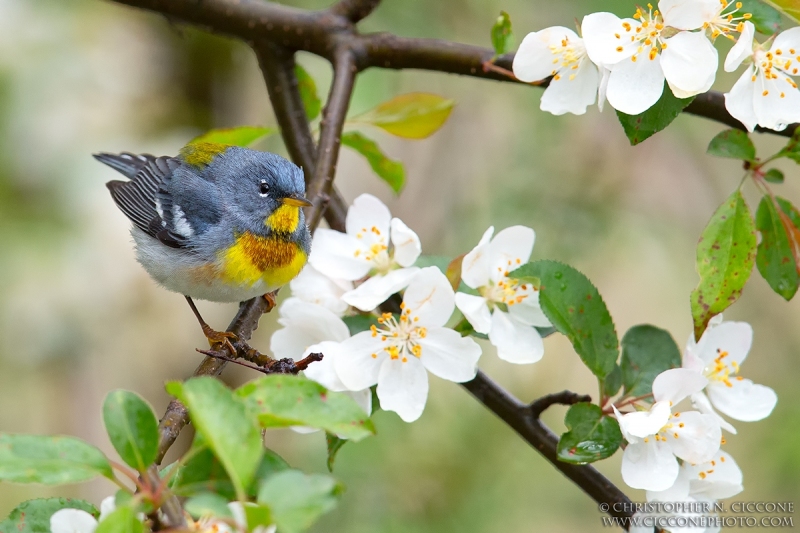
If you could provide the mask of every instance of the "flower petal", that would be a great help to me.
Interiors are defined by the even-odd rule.
[[[733,434],[737,433],[736,429],[715,411],[705,393],[701,391],[691,395],[691,401],[693,406],[701,413],[714,416],[721,428]]]
[[[756,84],[753,79],[754,69],[753,65],[749,65],[746,70],[734,85],[730,92],[724,94],[725,100],[725,106],[728,112],[745,126],[749,132],[753,132],[758,123],[758,118],[754,109],[754,103]]]
[[[719,450],[711,461],[702,464],[692,465],[687,462],[682,465],[682,470],[688,471],[690,483],[690,490],[693,495],[709,500],[718,500],[732,497],[743,490],[742,482],[743,478],[742,472],[731,455]]]
[[[311,265],[326,276],[346,280],[356,280],[366,276],[372,266],[371,262],[365,259],[367,248],[354,237],[340,232],[323,228],[317,228],[312,245],[312,250],[308,260]]]
[[[778,131],[785,129],[788,124],[800,121],[800,90],[796,89],[796,84],[784,75],[773,72],[774,77],[766,81],[764,73],[760,72],[758,76],[753,102],[753,109],[758,120],[760,126]]]
[[[475,330],[477,333],[488,334],[491,329],[492,320],[491,315],[486,299],[482,297],[459,292],[455,293],[455,304]]]
[[[794,27],[778,33],[770,49],[774,53],[781,49],[784,54],[788,52],[792,49],[796,49],[800,50],[800,27]]]
[[[394,217],[391,221],[391,241],[394,247],[393,257],[396,263],[403,267],[410,267],[416,262],[421,252],[421,244],[418,235],[412,230],[401,220]]]
[[[500,231],[491,241],[489,247],[489,267],[492,280],[497,281],[506,276],[508,272],[515,269],[529,260],[534,245],[535,235],[533,229],[523,226],[511,226]]]
[[[640,23],[633,19],[622,19],[611,13],[605,12],[591,13],[584,17],[581,26],[582,35],[587,54],[595,64],[603,66],[610,66],[629,58],[637,51],[638,42],[634,44],[629,41],[630,30],[626,30],[623,24],[625,23],[634,28]],[[615,36],[620,35],[624,38],[619,38]]]
[[[377,393],[382,410],[396,412],[404,422],[413,422],[421,416],[426,403],[428,392],[428,380],[426,371],[420,360],[415,357],[409,357],[404,363],[399,359],[393,360],[387,357],[381,366],[378,381]]]
[[[463,257],[462,264],[462,279],[467,286],[475,289],[489,284],[490,279],[489,264],[489,243],[494,231],[494,227],[489,227],[485,232],[477,246]]]
[[[352,281],[340,280],[335,280],[324,275],[310,264],[307,264],[296,278],[290,282],[290,289],[293,296],[310,303],[314,303],[327,308],[339,316],[344,316],[349,306],[340,298],[344,293],[353,289]]]
[[[668,444],[662,441],[656,441],[650,438],[648,442],[642,441],[628,444],[623,454],[621,473],[626,484],[633,488],[655,491],[665,490],[672,486],[679,474],[679,466]]]
[[[553,61],[555,57],[550,47],[556,38],[559,42],[563,39],[567,39],[571,41],[577,41],[581,40],[572,30],[558,25],[535,32],[528,33],[520,44],[513,60],[512,67],[515,76],[521,81],[530,82],[541,80],[550,76],[554,73],[554,66]]]
[[[542,310],[539,304],[539,291],[534,289],[531,285],[525,283],[525,289],[519,288],[516,294],[525,298],[522,301],[508,307],[510,314],[519,321],[527,325],[542,327],[552,327],[551,323]]]
[[[348,304],[363,311],[369,312],[376,308],[394,294],[406,287],[415,275],[419,271],[419,267],[410,267],[390,271],[390,272],[384,275],[376,275],[368,279],[363,283],[354,289],[342,295],[342,300]]]
[[[105,498],[101,501],[100,508],[100,514],[98,520],[98,522],[103,520],[105,518],[110,514],[116,510],[116,496],[112,495]]]
[[[635,62],[628,58],[612,66],[606,94],[609,104],[617,110],[630,115],[638,115],[653,106],[663,94],[664,76],[660,63],[661,55],[657,55],[652,61],[646,54],[638,54]]]
[[[414,276],[404,294],[403,302],[405,311],[409,312],[409,320],[418,319],[418,325],[430,328],[442,327],[448,321],[454,311],[455,305],[454,293],[449,281],[443,273],[436,267],[431,266],[422,269]]]
[[[706,366],[713,365],[714,361],[722,354],[727,354],[720,360],[729,365],[735,362],[738,366],[745,360],[752,345],[753,333],[752,327],[747,322],[724,322],[716,326],[707,328],[698,343],[692,350],[699,358],[703,360]]]
[[[671,502],[684,501],[689,498],[690,490],[690,478],[691,474],[681,465],[678,476],[672,486],[662,491],[652,491],[648,490],[646,494],[646,498],[648,502],[660,501],[665,502]],[[653,533],[651,531],[647,533]]]
[[[348,391],[344,393],[348,395],[358,404],[358,406],[368,415],[372,413],[372,393],[371,389],[367,388],[360,391]]]
[[[490,341],[497,349],[498,357],[511,363],[518,364],[524,364],[535,363],[542,358],[544,351],[543,341],[537,330],[530,326],[526,325],[499,309],[495,309],[492,315],[492,327],[488,335]]]
[[[481,354],[481,348],[472,338],[464,337],[452,329],[444,328],[435,328],[427,331],[426,337],[419,340],[418,342],[422,349],[420,360],[427,370],[440,378],[459,383],[469,381],[475,377],[477,370],[477,362]]]
[[[666,430],[662,439],[667,441],[675,456],[692,463],[703,463],[712,459],[719,449],[721,440],[721,428],[713,416],[704,414],[694,411],[681,412],[679,417],[672,417],[672,426]]]
[[[703,389],[708,383],[708,379],[698,372],[683,368],[677,368],[664,371],[654,379],[652,389],[654,398],[657,402],[662,401],[668,401],[676,404],[688,396]]]
[[[711,402],[718,410],[734,419],[742,421],[754,421],[761,420],[770,415],[777,402],[777,396],[773,389],[763,385],[755,384],[750,379],[730,379],[731,387],[717,381],[711,383],[707,389],[707,393]]]
[[[296,360],[300,359],[308,346],[324,341],[343,341],[350,336],[348,327],[336,314],[322,306],[305,302],[297,298],[289,298],[281,305],[279,323],[285,327],[273,332],[270,343],[270,349],[277,358],[290,358]]]
[[[703,32],[688,32],[684,31],[664,41],[669,45],[661,54],[661,66],[664,75],[676,97],[681,98],[686,98],[709,90],[714,82],[719,61],[717,51]]]
[[[346,233],[351,236],[355,236],[360,233],[371,233],[371,230],[374,226],[378,231],[380,235],[389,236],[391,216],[390,211],[384,203],[373,195],[364,193],[357,197],[353,202],[348,211],[346,218]]]
[[[577,70],[566,72],[557,79],[552,80],[542,96],[540,103],[540,109],[555,115],[561,115],[568,113],[579,115],[585,114],[587,107],[595,102],[597,96],[600,76],[597,67],[586,57],[579,62]]]
[[[91,514],[83,510],[66,508],[57,511],[50,517],[50,527],[51,533],[93,533],[99,523]]]
[[[379,336],[373,337],[371,332],[366,331],[357,334],[341,343],[340,350],[334,360],[334,368],[345,387],[350,390],[359,391],[367,388],[377,383],[381,365],[384,360],[389,358],[384,348],[384,343]]]
[[[671,415],[669,402],[665,401],[661,401],[653,404],[649,411],[637,411],[623,415],[618,420],[621,430],[624,426],[623,434],[630,435],[639,438],[645,438],[656,434],[666,425]]]
[[[721,6],[719,0],[659,0],[658,5],[659,11],[661,12],[665,25],[681,30],[693,30],[701,28],[705,22],[711,22],[720,11]]]
[[[335,359],[340,356],[342,348],[339,342],[326,341],[310,346],[303,354],[304,357],[311,353],[323,353],[323,359],[314,363],[309,365],[303,373],[306,377],[322,385],[332,391],[340,392],[349,390],[343,383],[336,372],[335,365]]]
[[[605,103],[607,99],[606,95],[607,91],[608,82],[611,72],[608,68],[602,66],[598,67],[600,72],[600,79],[598,89],[598,98],[597,102],[598,106],[598,109],[602,112]]]
[[[740,66],[745,59],[753,55],[753,43],[755,32],[755,28],[752,22],[745,20],[743,29],[736,43],[730,50],[724,62],[724,70],[727,72],[733,72]]]

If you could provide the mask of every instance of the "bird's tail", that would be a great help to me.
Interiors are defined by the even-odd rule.
[[[92,154],[94,158],[116,170],[125,176],[129,179],[133,179],[140,170],[147,164],[155,159],[155,156],[148,154],[136,154],[125,152],[119,154],[103,153]]]

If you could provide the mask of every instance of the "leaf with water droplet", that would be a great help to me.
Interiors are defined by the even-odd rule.
[[[614,454],[621,444],[622,436],[618,423],[614,418],[604,415],[601,409],[596,405],[583,402],[572,405],[565,416],[565,424],[569,430],[560,437],[557,447],[558,460],[575,464],[586,464],[609,457]]]
[[[681,355],[680,350],[669,332],[651,325],[637,325],[628,330],[622,340],[622,354],[621,361],[622,379],[626,395],[634,397],[643,395],[652,392],[652,383],[656,376],[667,369],[681,367]]]
[[[609,312],[600,294],[585,275],[570,266],[555,261],[543,260],[523,265],[511,273],[510,277],[517,279],[531,277],[540,278],[540,307],[557,330],[568,337],[581,359],[596,376],[603,378],[612,371],[619,355],[617,335]]]

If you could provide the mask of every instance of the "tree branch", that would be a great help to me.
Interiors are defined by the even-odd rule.
[[[632,508],[631,502],[623,492],[591,465],[576,465],[560,461],[557,456],[558,437],[549,430],[539,419],[533,407],[537,402],[529,406],[521,402],[479,370],[477,376],[471,381],[462,384],[475,398],[498,416],[552,464],[598,503],[608,504],[608,514],[619,517],[629,517],[633,514],[623,510]],[[565,393],[571,395],[575,393],[566,392],[545,397],[547,404],[560,403],[562,399],[569,403],[580,396],[562,397]]]
[[[314,174],[309,184],[307,196],[314,205],[308,209],[307,217],[309,228],[313,231],[317,227],[326,208],[331,199],[331,195],[340,145],[340,140],[357,72],[354,54],[347,48],[340,48],[333,61],[334,76],[332,84],[322,117],[320,128],[320,138]]]
[[[436,39],[408,38],[386,33],[358,34],[352,21],[343,14],[352,5],[371,4],[372,0],[343,0],[341,8],[322,11],[306,11],[259,0],[112,0],[120,3],[161,13],[172,19],[204,27],[214,32],[231,35],[249,42],[270,41],[291,50],[303,50],[322,56],[334,63],[337,49],[348,48],[354,54],[358,71],[371,67],[398,69],[419,69],[450,73],[506,82],[521,83],[492,70],[484,69],[483,65],[492,59],[494,52],[487,48]],[[710,91],[698,97],[684,110],[688,113],[703,117],[743,130],[744,126],[727,112],[722,93]],[[511,70],[514,54],[504,54],[493,63],[507,70]],[[793,124],[779,132],[760,128],[756,130],[790,138],[798,124]]]
[[[548,408],[553,405],[572,405],[583,402],[591,402],[591,397],[587,395],[581,395],[567,390],[561,392],[549,394],[538,399],[531,403],[528,407],[530,415],[535,418],[539,418],[541,414]]]
[[[343,16],[352,22],[356,23],[365,18],[380,4],[381,0],[341,0],[329,8],[331,12],[336,15]]]

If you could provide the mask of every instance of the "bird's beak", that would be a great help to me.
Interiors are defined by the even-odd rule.
[[[282,201],[282,205],[288,205],[296,207],[301,207],[310,206],[313,204],[304,198],[286,197]]]

